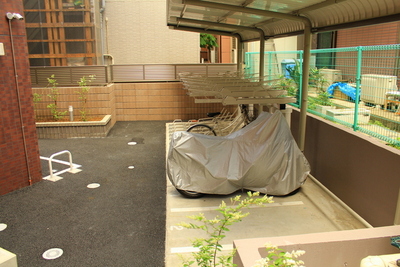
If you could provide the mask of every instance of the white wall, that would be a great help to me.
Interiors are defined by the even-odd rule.
[[[274,39],[276,51],[294,51],[298,50],[297,47],[297,36],[292,36],[294,37],[290,37],[280,38]]]
[[[105,11],[105,16],[107,20],[108,33],[107,35],[109,52],[114,58],[116,64],[153,63],[199,63],[200,54],[199,41],[199,33],[194,33],[174,30],[170,30],[166,25],[166,0],[106,0]]]
[[[289,51],[298,51],[297,44],[297,36],[292,37],[288,37],[273,39],[265,42],[265,52],[272,51],[282,51],[280,52]],[[278,53],[274,55],[274,59],[277,63],[275,71],[282,73],[281,62],[285,59],[292,59],[296,57],[295,54],[287,53]],[[255,41],[251,42],[245,44],[245,48],[246,52],[260,52],[260,41]],[[252,63],[246,62],[250,68],[256,73],[260,72],[259,71],[259,61],[258,57],[254,57]]]
[[[297,49],[297,36],[292,36],[294,37],[288,37],[273,39],[275,51],[296,51]],[[259,52],[260,50],[260,45],[259,41],[256,41],[252,42],[246,43],[247,47],[246,46],[247,51],[245,52]],[[265,51],[271,51],[271,48],[267,41],[266,43],[266,47]]]

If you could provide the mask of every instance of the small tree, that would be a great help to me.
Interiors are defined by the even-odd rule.
[[[37,111],[37,106],[38,102],[42,101],[42,95],[41,95],[37,93],[33,93],[33,99],[34,109],[36,113]],[[35,113],[35,118],[38,119],[38,115],[36,114]]]
[[[208,219],[201,213],[198,215],[188,217],[198,222],[199,223],[181,223],[180,225],[189,229],[198,229],[203,231],[207,234],[208,238],[199,238],[193,241],[192,245],[200,250],[191,254],[194,259],[187,259],[183,258],[183,266],[186,267],[191,266],[196,263],[200,267],[214,267],[218,266],[227,267],[233,267],[233,257],[236,251],[234,250],[226,255],[220,255],[222,248],[221,241],[225,236],[231,225],[242,220],[244,218],[250,214],[248,213],[243,213],[241,209],[254,205],[261,205],[273,202],[272,197],[268,197],[267,194],[260,198],[258,192],[248,192],[247,197],[242,200],[240,195],[239,195],[231,199],[231,206],[227,206],[225,202],[222,203],[217,210],[220,214],[212,219]]]
[[[87,79],[84,75],[78,82],[78,83],[80,87],[80,91],[77,91],[75,92],[79,94],[79,98],[81,102],[81,111],[80,109],[81,119],[83,121],[87,121],[88,119],[87,103],[88,93],[90,89],[88,83],[90,83],[95,79],[95,75],[90,75]]]
[[[205,48],[208,50],[208,54],[211,55],[211,51],[214,47],[218,47],[218,44],[216,39],[213,35],[205,33],[201,33],[200,36],[200,46],[201,48]]]
[[[51,86],[50,90],[50,94],[46,95],[49,97],[53,100],[53,103],[52,103],[46,106],[50,109],[54,120],[57,121],[61,119],[67,112],[67,111],[60,112],[58,109],[57,102],[59,94],[59,92],[57,86],[58,84],[56,79],[55,78],[54,74],[52,74],[50,78],[47,78],[48,82],[48,83],[47,87]]]
[[[304,255],[305,251],[301,250],[294,251],[290,252],[287,252],[281,249],[274,245],[270,244],[266,244],[265,246],[267,250],[267,256],[257,261],[252,267],[303,267],[305,266],[303,261],[297,258]]]
[[[224,200],[216,210],[220,214],[212,219],[207,219],[203,213],[188,217],[191,219],[197,221],[197,223],[181,223],[180,225],[188,229],[196,229],[201,230],[208,236],[205,238],[199,238],[193,241],[193,247],[198,248],[198,252],[193,252],[191,258],[186,258],[181,255],[183,267],[189,267],[196,264],[199,267],[233,267],[237,265],[233,263],[233,257],[236,253],[236,249],[221,256],[222,249],[221,240],[225,238],[226,232],[230,231],[229,227],[233,224],[240,221],[249,215],[249,213],[243,213],[242,209],[246,208],[252,205],[261,205],[269,203],[273,203],[273,198],[266,195],[259,197],[260,192],[248,192],[246,198],[242,199],[240,195],[230,199],[232,204],[228,207]],[[305,252],[299,251],[286,252],[272,245],[266,245],[268,256],[259,260],[255,263],[254,267],[270,267],[274,266],[287,267],[298,267],[303,266],[303,261],[296,259]]]

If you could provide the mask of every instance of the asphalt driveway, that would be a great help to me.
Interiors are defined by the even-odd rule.
[[[73,266],[115,266],[119,267],[130,266],[164,266],[165,244],[166,202],[165,155],[165,121],[139,121],[137,122],[117,122],[107,138],[90,138],[51,140],[39,140],[40,154],[46,157],[63,150],[67,150],[71,152],[74,163],[82,165],[82,171],[76,174],[64,173],[59,175],[64,178],[55,182],[45,180],[26,188],[21,189],[0,197],[0,223],[6,224],[7,228],[0,232],[0,247],[17,254],[18,267]],[[42,257],[42,253],[52,248],[62,248],[63,254],[55,259],[47,260]],[[43,175],[48,175],[48,162],[42,159]],[[55,164],[53,168],[59,170],[67,168],[65,165]],[[56,157],[58,159],[68,161],[67,154]],[[101,185],[96,188],[87,188],[94,183]]]

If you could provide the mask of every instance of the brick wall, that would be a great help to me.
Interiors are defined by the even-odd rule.
[[[0,83],[2,87],[2,92],[0,120],[0,196],[20,188],[24,187],[41,180],[41,168],[37,138],[33,112],[32,99],[32,94],[29,71],[27,45],[24,20],[15,20],[11,21],[12,29],[12,37],[14,45],[15,63],[14,66],[13,60],[9,27],[9,23],[5,16],[7,12],[24,14],[23,9],[22,1],[18,1],[0,0],[1,11],[0,28],[0,42],[4,44],[5,52],[6,56],[0,56]],[[16,66],[18,77],[18,84],[16,81],[16,75],[13,67]]]
[[[398,44],[400,41],[400,22],[387,23],[342,30],[337,31],[337,48],[365,46],[384,45]],[[398,75],[398,61],[397,63],[398,54],[398,50],[389,50],[385,51],[381,50],[375,51],[362,51],[362,74]],[[342,71],[343,75],[343,79],[354,79],[356,74],[356,62],[357,52],[341,52],[336,54],[336,64]]]
[[[392,23],[377,24],[377,25],[362,27],[340,30],[337,33],[337,47],[349,47],[362,46],[381,45],[396,44],[400,42],[400,22],[390,22]]]

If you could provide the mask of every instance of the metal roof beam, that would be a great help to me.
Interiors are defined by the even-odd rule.
[[[235,29],[240,31],[241,30],[254,31],[258,32],[264,36],[265,34],[263,30],[259,28],[236,25],[223,23],[208,21],[192,19],[182,18],[176,18],[178,22],[182,22],[198,24],[210,26],[222,27],[226,28],[230,28]]]
[[[224,10],[246,13],[254,14],[262,16],[277,18],[292,20],[296,21],[300,21],[310,26],[311,26],[310,20],[306,17],[288,14],[271,11],[251,8],[239,6],[224,4],[205,1],[195,0],[182,0],[182,3],[186,5],[190,5],[206,7]]]
[[[238,33],[229,32],[216,30],[210,30],[203,28],[192,27],[186,26],[182,26],[175,24],[168,23],[167,26],[175,30],[189,31],[193,32],[204,33],[208,33],[218,35],[222,35],[234,37],[239,39],[239,41],[242,41],[242,36]]]

